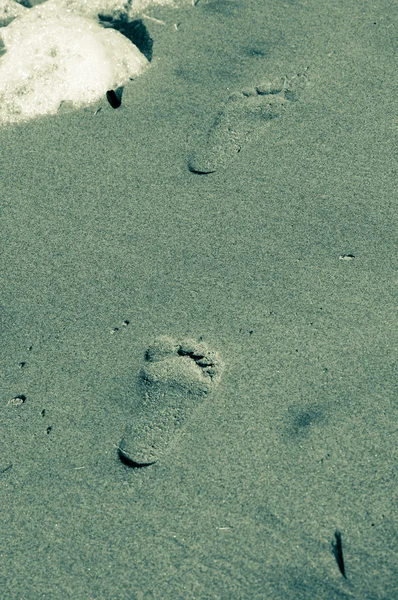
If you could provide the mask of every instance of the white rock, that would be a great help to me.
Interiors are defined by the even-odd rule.
[[[47,114],[55,114],[62,102],[68,102],[75,106],[82,106],[98,100],[109,90],[122,86],[129,78],[139,75],[149,62],[133,43],[120,33],[110,28],[103,28],[97,21],[59,7],[56,3],[50,1],[30,9],[0,31],[0,35],[6,48],[6,52],[0,59],[0,122],[6,123],[21,121]]]
[[[4,44],[6,52],[0,59],[0,124],[18,122],[44,115],[55,114],[63,102],[78,107],[98,101],[108,90],[117,88],[142,72],[148,64],[147,59],[130,40],[114,29],[101,26],[98,15],[119,19],[124,17],[130,19],[150,6],[168,5],[175,6],[190,2],[192,0],[48,0],[29,9],[11,0],[0,0],[0,41]]]

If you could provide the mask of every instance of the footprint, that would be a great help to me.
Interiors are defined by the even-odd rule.
[[[215,172],[219,168],[228,166],[252,136],[261,134],[270,121],[282,115],[287,106],[296,100],[296,91],[306,79],[305,75],[297,75],[291,79],[283,78],[263,83],[251,91],[231,94],[224,107],[217,115],[206,136],[198,140],[188,160],[188,167],[191,172],[198,174],[207,174]]]
[[[143,401],[132,425],[127,428],[119,447],[119,456],[124,463],[134,467],[146,466],[157,462],[173,445],[181,428],[193,412],[218,384],[222,370],[222,364],[218,353],[209,349],[205,343],[188,339],[181,342],[161,335],[145,353],[146,366],[139,372],[143,390]]]

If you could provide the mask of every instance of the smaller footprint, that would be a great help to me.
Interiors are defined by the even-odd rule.
[[[166,336],[160,336],[147,350],[145,354],[146,366],[140,371],[140,379],[142,384],[143,400],[131,426],[127,427],[124,437],[119,446],[119,456],[124,463],[134,467],[146,466],[155,463],[171,449],[178,438],[178,433],[197,407],[205,400],[217,385],[222,374],[222,363],[218,353],[212,350],[204,343],[188,339],[180,342]]]
[[[297,75],[291,79],[281,78],[258,85],[254,90],[232,94],[228,99],[224,107],[217,115],[206,135],[198,139],[194,146],[188,161],[188,167],[191,172],[197,174],[211,174],[220,168],[228,166],[246,143],[255,135],[261,134],[269,122],[281,116],[288,105],[296,100],[296,93],[306,79],[305,75]]]

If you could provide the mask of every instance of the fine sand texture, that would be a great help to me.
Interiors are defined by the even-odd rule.
[[[179,8],[148,8],[141,20],[153,42],[151,67],[117,93],[120,106],[106,98],[90,107],[0,128],[0,321],[0,407],[1,597],[7,600],[337,600],[392,600],[397,597],[397,170],[398,102],[396,72],[398,9],[389,1],[200,0]]]

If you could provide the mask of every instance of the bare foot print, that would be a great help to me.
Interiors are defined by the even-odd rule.
[[[224,107],[217,115],[207,134],[196,142],[188,161],[188,167],[191,172],[198,174],[208,174],[228,165],[254,135],[261,135],[271,121],[281,116],[289,104],[297,100],[296,93],[306,80],[305,75],[297,75],[291,79],[281,78],[263,83],[250,92],[234,93],[228,99]]]
[[[193,412],[218,384],[222,369],[222,364],[218,353],[209,349],[205,343],[188,339],[181,342],[161,335],[145,353],[146,366],[139,372],[143,388],[143,401],[132,425],[126,429],[125,435],[119,446],[119,456],[124,463],[136,467],[149,465],[158,461],[174,444],[183,425]]]

